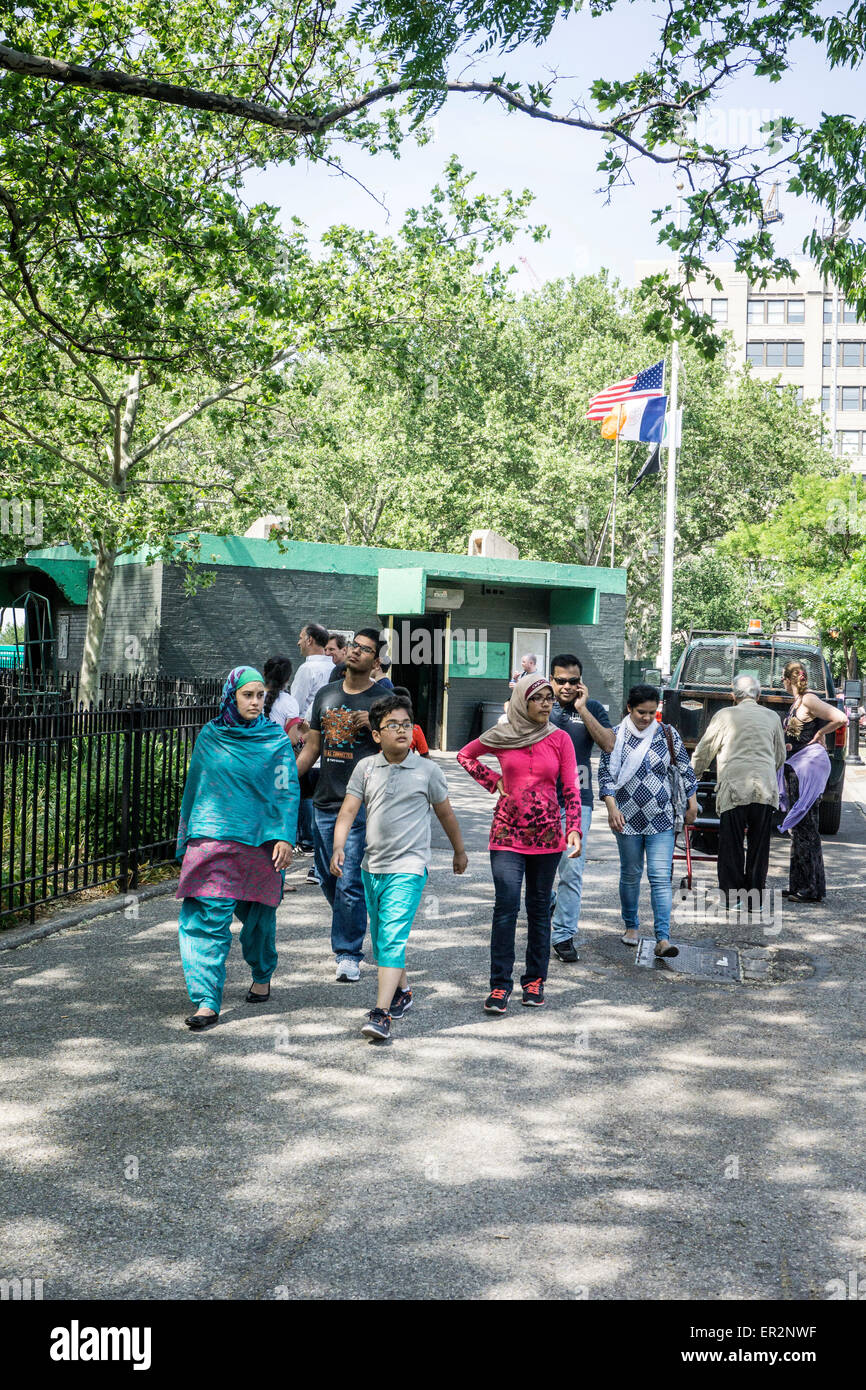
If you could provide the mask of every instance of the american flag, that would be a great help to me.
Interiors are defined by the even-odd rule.
[[[585,419],[604,419],[616,404],[623,401],[660,396],[664,394],[664,359],[645,370],[635,374],[603,391],[592,398]]]

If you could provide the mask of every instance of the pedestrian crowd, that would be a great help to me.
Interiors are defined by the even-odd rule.
[[[297,640],[303,660],[294,676],[287,656],[233,669],[225,682],[218,713],[196,740],[183,796],[177,845],[180,953],[188,992],[196,1011],[184,1020],[196,1032],[219,1022],[233,915],[241,921],[240,946],[252,976],[246,1003],[267,1002],[276,965],[276,914],[294,852],[313,852],[309,880],[318,883],[331,911],[330,938],[337,982],[359,982],[368,926],[377,973],[377,998],[360,1031],[382,1041],[415,1002],[406,971],[407,945],[431,864],[431,813],[451,841],[453,873],[464,874],[468,860],[443,771],[430,754],[407,689],[391,684],[386,643],[375,628],[362,628],[349,637],[308,622]],[[676,833],[698,820],[698,778],[716,759],[720,821],[719,886],[726,892],[765,886],[773,811],[783,804],[783,830],[793,829],[790,900],[821,900],[825,889],[816,807],[830,768],[822,736],[845,718],[807,689],[804,668],[791,662],[784,675],[794,701],[786,721],[756,702],[761,688],[748,676],[734,681],[734,704],[713,717],[691,761],[679,733],[659,720],[660,691],[646,683],[631,687],[622,721],[613,728],[604,704],[590,698],[579,657],[567,652],[553,657],[548,678],[531,658],[510,682],[511,694],[499,721],[457,752],[458,764],[497,799],[487,845],[494,888],[487,1014],[505,1014],[514,987],[517,917],[524,900],[527,924],[521,1003],[542,1007],[551,949],[564,964],[576,962],[587,843],[595,810],[590,755],[599,747],[598,792],[617,845],[623,945],[639,943],[638,901],[644,868],[649,883],[656,956],[671,957],[672,867]]]

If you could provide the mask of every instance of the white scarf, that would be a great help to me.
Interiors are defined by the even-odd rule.
[[[629,715],[617,728],[615,745],[610,755],[608,765],[608,773],[615,790],[622,788],[636,773],[648,754],[652,737],[659,726],[655,719],[643,730],[637,729]],[[625,743],[626,733],[641,740],[637,746],[627,748]]]

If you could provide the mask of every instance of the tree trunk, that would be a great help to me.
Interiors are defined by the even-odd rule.
[[[104,549],[100,544],[97,553],[97,560],[88,602],[87,624],[79,684],[79,699],[86,704],[97,701],[98,694],[98,671],[104,636],[106,615],[112,587],[115,562],[117,551]]]
[[[847,678],[852,680],[859,679],[860,675],[858,654],[855,639],[852,638],[852,642],[847,659]]]

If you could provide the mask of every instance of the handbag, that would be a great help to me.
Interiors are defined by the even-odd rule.
[[[668,776],[671,799],[674,812],[674,828],[675,834],[682,830],[684,826],[684,818],[688,803],[688,798],[683,777],[676,762],[671,729],[669,725],[663,725],[669,753],[669,767]]]

